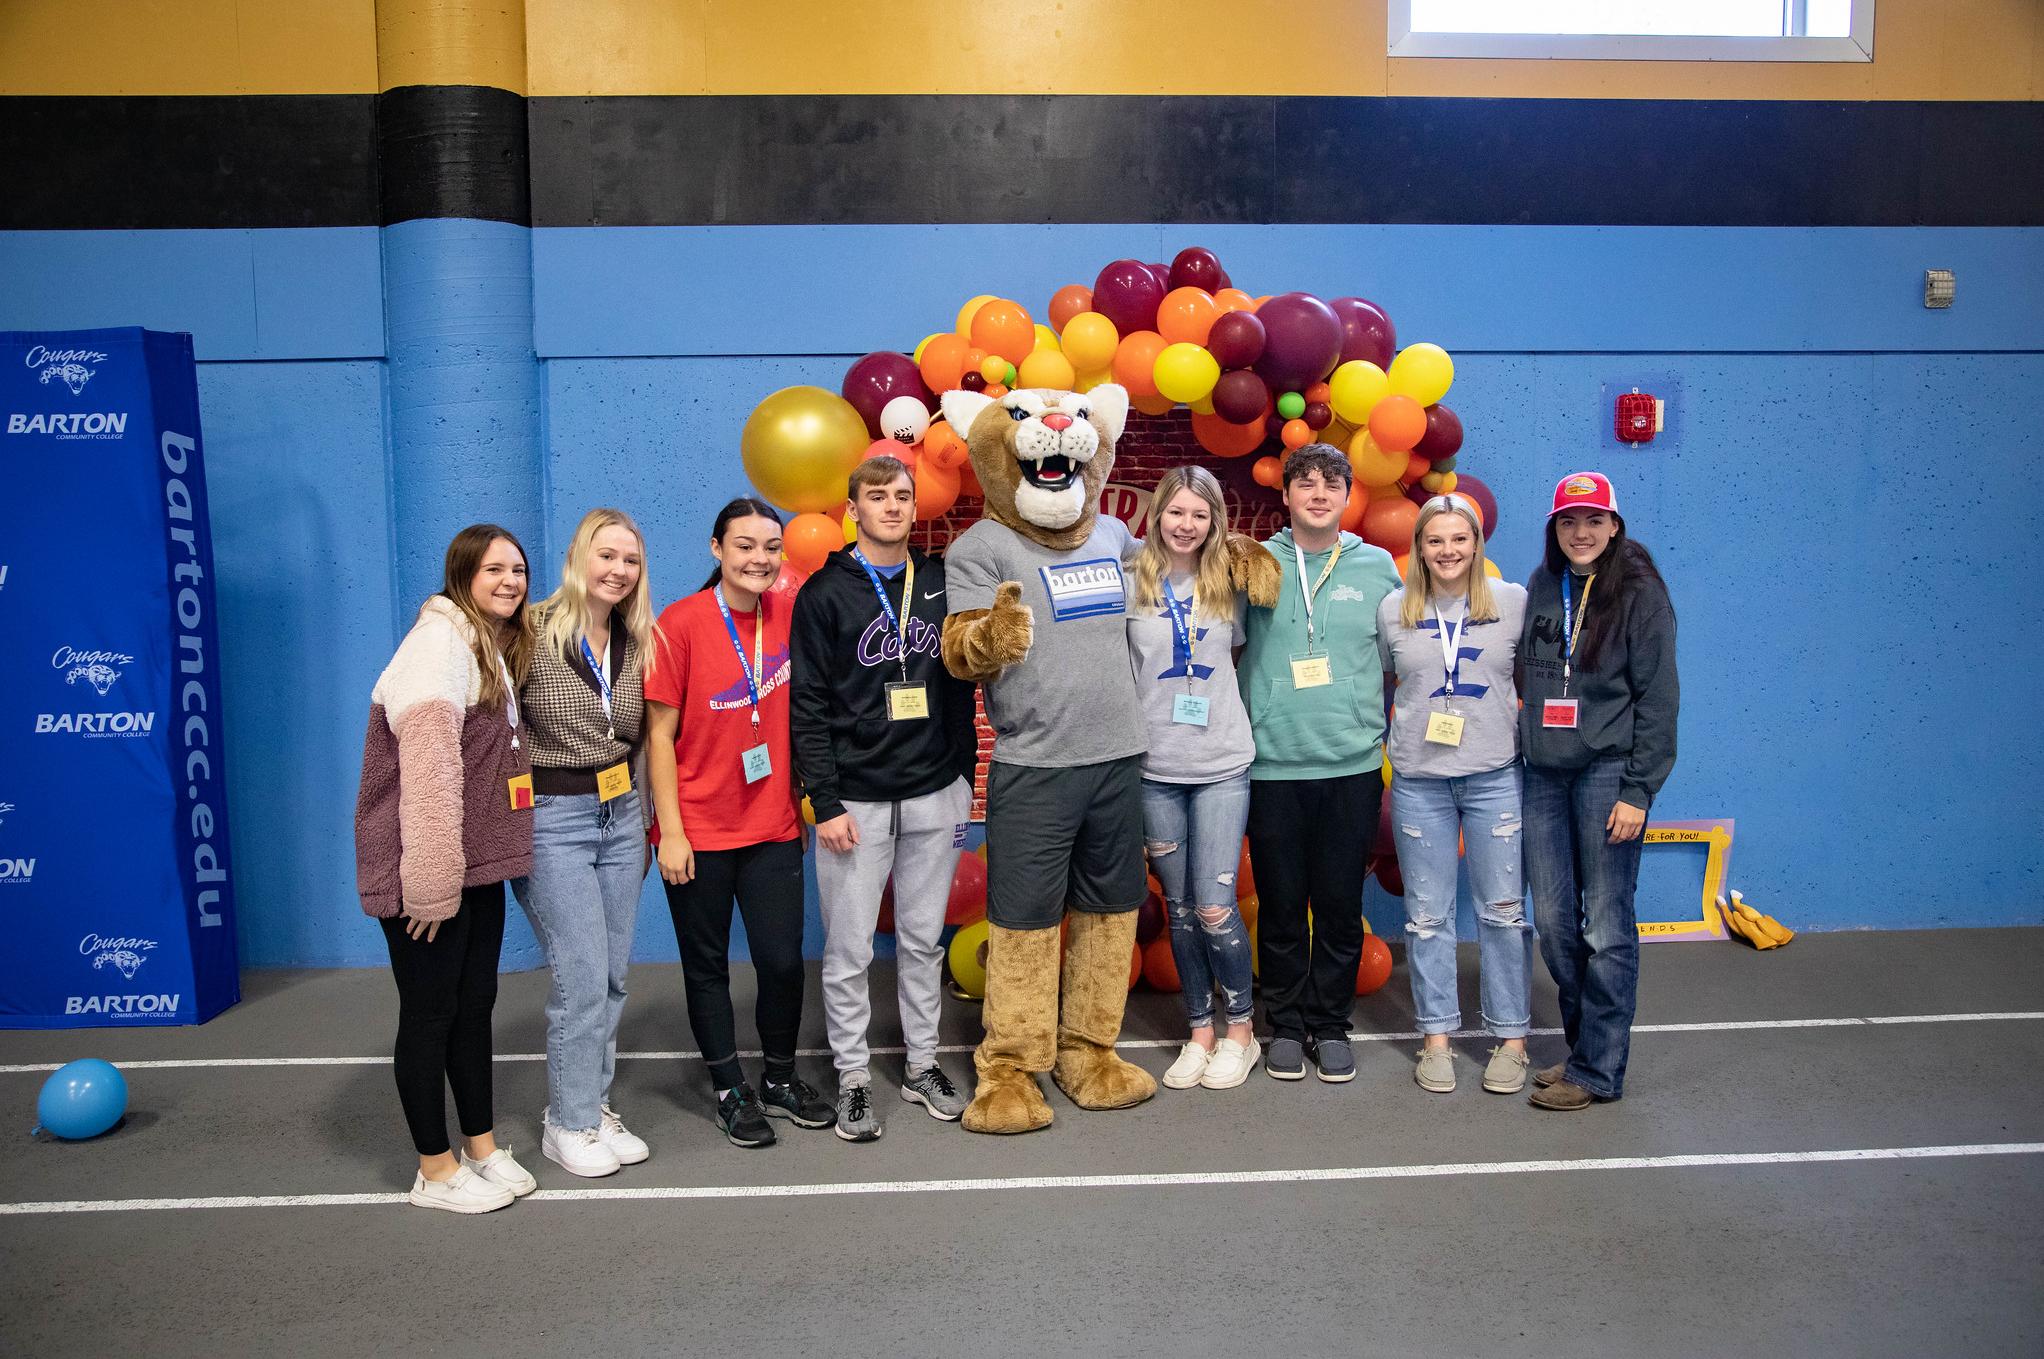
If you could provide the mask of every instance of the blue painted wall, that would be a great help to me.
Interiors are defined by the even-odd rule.
[[[2039,578],[2035,468],[2044,451],[2044,231],[1455,228],[901,228],[534,231],[535,352],[540,356],[543,524],[535,574],[549,586],[573,523],[592,503],[621,503],[645,525],[662,603],[701,582],[710,509],[742,488],[736,434],[760,395],[795,382],[834,386],[854,353],[916,342],[973,292],[999,289],[1034,303],[1120,253],[1156,258],[1199,240],[1257,287],[1360,293],[1386,303],[1406,339],[1433,339],[1455,351],[1468,463],[1504,503],[1494,556],[1520,579],[1537,554],[1540,513],[1555,476],[1589,462],[1612,471],[1633,529],[1660,555],[1680,612],[1685,695],[1681,759],[1656,814],[1738,818],[1735,882],[1791,923],[1818,929],[2044,922],[2034,855],[2044,817],[2029,774],[2044,728],[2025,686],[2044,660],[2036,630],[1993,626],[1987,588]],[[365,695],[418,601],[397,596],[378,236],[360,232],[0,233],[0,328],[144,323],[197,335],[215,517],[244,960],[251,965],[381,963],[381,942],[354,905],[351,821]],[[1669,436],[1642,452],[1608,449],[1608,391],[1637,384],[1672,394]],[[1694,903],[1699,856],[1657,850],[1643,875],[1643,905],[1672,918]],[[1948,313],[1920,308],[1920,270],[1931,265],[1959,270],[1959,305]],[[647,889],[638,953],[673,958],[663,902]],[[1382,933],[1398,929],[1397,904],[1373,893],[1369,911]],[[515,920],[506,963],[536,962],[529,934]]]

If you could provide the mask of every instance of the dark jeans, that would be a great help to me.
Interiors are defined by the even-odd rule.
[[[498,882],[463,889],[458,913],[440,924],[432,942],[408,937],[402,917],[381,919],[401,1002],[394,1056],[396,1085],[416,1150],[422,1156],[445,1154],[451,1149],[445,1126],[445,1091],[451,1086],[461,1132],[469,1138],[493,1131],[492,1018],[505,920],[504,883]]]
[[[1248,834],[1259,903],[1257,926],[1261,988],[1274,1038],[1346,1038],[1356,991],[1363,936],[1361,904],[1365,878],[1377,827],[1383,787],[1379,770],[1364,774],[1317,780],[1252,780]],[[1310,935],[1306,920],[1309,904],[1314,912]]]
[[[717,1090],[734,1088],[745,1080],[738,1060],[728,963],[733,899],[742,918],[757,979],[756,1018],[769,1078],[785,1081],[793,1072],[804,987],[803,949],[804,905],[803,854],[800,839],[728,850],[695,852],[695,875],[687,884],[664,886],[681,956],[689,1022]]]
[[[1610,845],[1605,822],[1618,798],[1625,759],[1605,756],[1578,770],[1525,767],[1522,814],[1526,832],[1526,869],[1542,957],[1558,988],[1564,1031],[1571,1050],[1565,1078],[1602,1098],[1621,1097],[1636,1004],[1639,952],[1634,899],[1642,848],[1641,839]]]

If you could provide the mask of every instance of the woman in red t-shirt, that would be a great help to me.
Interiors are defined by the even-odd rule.
[[[669,606],[657,620],[653,661],[646,674],[649,776],[656,808],[659,864],[681,955],[689,1020],[717,1091],[719,1120],[733,1145],[762,1148],[776,1139],[764,1116],[783,1117],[807,1129],[832,1126],[834,1107],[793,1073],[803,994],[804,887],[801,825],[796,806],[789,735],[790,625],[792,600],[768,595],[782,568],[782,526],[772,506],[743,496],[725,505],[716,518],[710,546],[719,564],[702,590]],[[756,1021],[765,1055],[764,1080],[756,1096],[739,1064],[729,986],[730,928],[734,898],[743,920],[757,979]]]

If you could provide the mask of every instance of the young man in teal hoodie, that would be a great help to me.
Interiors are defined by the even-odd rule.
[[[1237,666],[1256,746],[1248,832],[1259,895],[1258,942],[1262,989],[1273,1035],[1265,1069],[1278,1080],[1301,1080],[1309,1054],[1324,1082],[1348,1082],[1355,1070],[1347,1035],[1363,939],[1361,900],[1381,804],[1385,712],[1375,621],[1378,603],[1401,583],[1389,554],[1338,527],[1353,488],[1350,464],[1338,448],[1316,442],[1289,453],[1283,466],[1283,496],[1292,524],[1264,544],[1279,561],[1284,581],[1275,608],[1247,610],[1246,644]]]

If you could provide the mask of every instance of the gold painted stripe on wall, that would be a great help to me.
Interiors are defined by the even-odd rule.
[[[441,85],[489,86],[524,94],[527,89],[525,0],[376,0],[376,17],[379,87],[386,90],[402,86]]]
[[[0,0],[0,95],[193,95],[374,93],[378,90],[374,0],[90,0],[57,4],[44,0]]]

